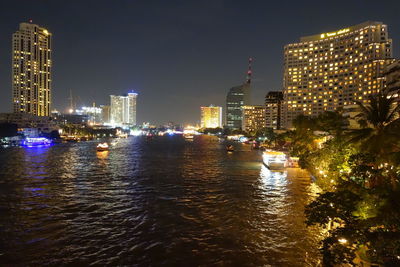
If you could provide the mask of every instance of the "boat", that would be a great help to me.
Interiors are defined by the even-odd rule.
[[[107,143],[105,142],[103,143],[99,143],[96,148],[97,151],[108,151],[109,149],[109,147]]]
[[[23,142],[23,146],[28,147],[39,147],[50,146],[52,142],[52,141],[46,138],[42,137],[33,137],[29,138],[28,136]]]
[[[187,140],[193,140],[194,139],[194,135],[190,134],[184,134],[184,138]]]
[[[233,152],[234,150],[234,146],[232,145],[227,145],[226,148],[227,152]]]
[[[287,166],[287,158],[285,153],[284,152],[268,150],[263,152],[263,162],[265,166],[271,170],[278,170],[285,169]]]

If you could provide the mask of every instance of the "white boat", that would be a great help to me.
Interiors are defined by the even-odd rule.
[[[104,143],[99,143],[97,146],[96,150],[99,151],[108,151],[109,147],[107,143],[106,142]]]
[[[187,140],[193,140],[194,139],[194,135],[190,134],[184,134],[184,138]]]
[[[272,170],[279,170],[283,169],[287,167],[287,158],[285,153],[278,151],[274,151],[268,150],[270,151],[264,151],[263,154],[263,162],[265,166]]]

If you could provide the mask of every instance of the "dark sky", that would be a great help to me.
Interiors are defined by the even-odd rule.
[[[400,0],[387,0],[283,1],[225,1],[219,0],[183,1],[165,0],[156,1],[114,0],[0,0],[0,112],[9,112],[11,108],[11,34],[17,30],[20,22],[27,22],[30,18],[35,23],[47,28],[53,35],[53,107],[64,112],[67,107],[70,88],[77,99],[78,105],[89,105],[94,101],[98,104],[108,104],[110,94],[122,94],[134,89],[138,94],[138,122],[149,121],[155,123],[171,121],[186,123],[199,121],[199,106],[212,104],[224,106],[225,96],[229,88],[244,82],[248,57],[253,56],[253,104],[262,104],[266,91],[280,89],[282,85],[282,57],[284,44],[298,41],[300,37],[339,29],[369,20],[382,21],[389,26],[389,35],[393,39],[394,56],[398,57],[400,53]]]

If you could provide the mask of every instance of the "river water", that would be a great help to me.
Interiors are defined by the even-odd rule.
[[[214,137],[200,136],[191,142],[179,137],[157,137],[150,139],[139,137],[112,140],[110,151],[96,152],[96,142],[59,144],[44,148],[0,148],[0,266],[86,265],[173,266],[317,266],[320,259],[318,252],[319,231],[304,226],[304,207],[315,190],[307,173],[299,169],[289,169],[284,172],[271,172],[261,164],[261,151],[251,150],[248,145],[237,144],[235,153],[226,153],[224,144]]]

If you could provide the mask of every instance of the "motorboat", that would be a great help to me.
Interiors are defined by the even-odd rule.
[[[268,150],[269,151],[264,151],[262,156],[263,158],[263,162],[266,167],[272,170],[280,170],[286,168],[288,165],[286,154],[284,152]]]
[[[108,151],[109,149],[109,145],[105,142],[103,143],[99,143],[96,148],[97,151]]]
[[[227,152],[233,152],[234,150],[234,146],[232,145],[227,145],[226,148]]]

